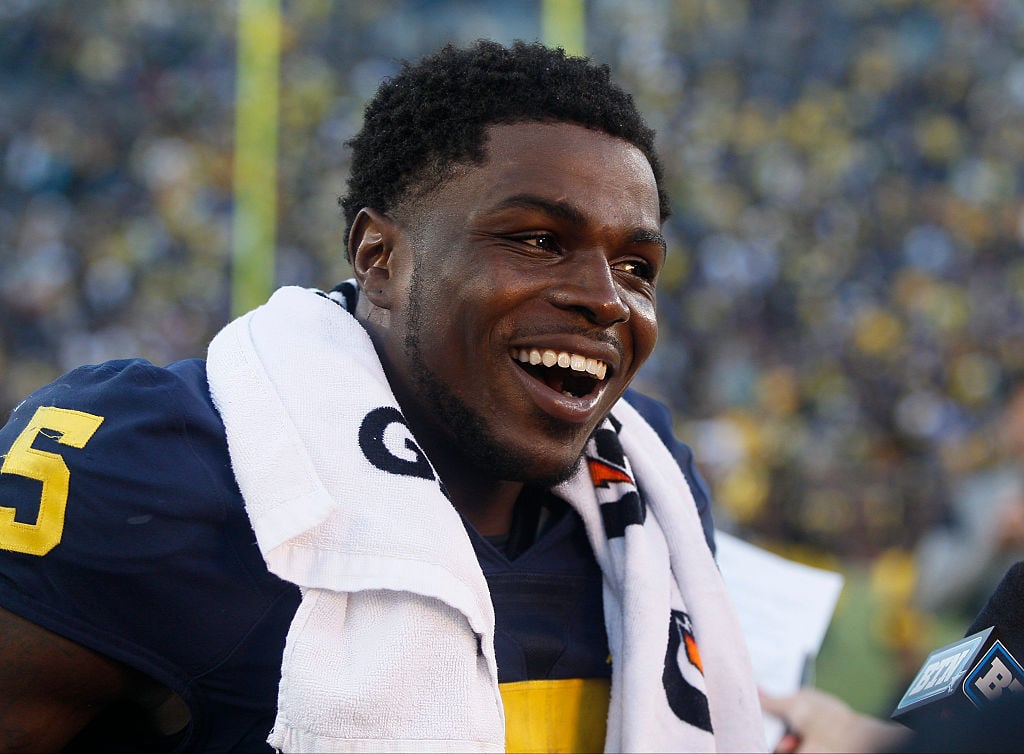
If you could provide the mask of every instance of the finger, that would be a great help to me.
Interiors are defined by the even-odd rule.
[[[793,697],[789,696],[772,696],[759,688],[759,695],[762,708],[763,711],[780,717],[786,717],[785,714],[792,704]]]
[[[788,732],[781,737],[775,749],[775,754],[792,754],[796,751],[802,739],[794,733]]]

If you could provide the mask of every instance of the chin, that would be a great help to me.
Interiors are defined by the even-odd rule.
[[[406,344],[407,352],[419,390],[420,404],[431,407],[430,414],[433,425],[446,428],[450,458],[468,464],[483,478],[548,486],[553,486],[569,479],[579,467],[590,429],[577,426],[569,426],[548,416],[535,417],[512,432],[503,423],[505,418],[495,419],[485,411],[465,402],[427,366],[421,355],[416,338],[410,338]]]
[[[522,471],[520,478],[514,480],[529,484],[544,487],[551,487],[566,481],[576,473],[582,461],[582,454],[569,461],[565,462],[558,466],[552,465],[550,458],[545,458],[543,462],[531,467],[524,465],[520,467]]]

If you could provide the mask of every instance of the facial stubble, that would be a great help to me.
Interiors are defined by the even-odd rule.
[[[407,312],[407,332],[403,344],[413,380],[417,383],[423,405],[431,407],[434,420],[441,423],[457,451],[483,474],[498,480],[521,481],[542,486],[553,486],[570,478],[577,470],[582,460],[582,453],[552,473],[540,475],[527,471],[532,463],[525,453],[499,440],[489,428],[488,419],[465,403],[454,391],[425,361],[420,337],[424,326],[424,308],[426,298],[431,295],[424,287],[421,266],[417,257],[411,276]],[[549,418],[552,430],[558,426],[554,419]],[[489,421],[500,421],[501,417],[494,416]]]

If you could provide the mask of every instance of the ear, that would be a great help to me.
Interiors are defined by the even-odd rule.
[[[354,272],[363,296],[376,306],[385,309],[391,309],[392,285],[395,275],[393,254],[399,233],[398,225],[385,214],[370,208],[362,208],[354,219],[348,242]]]

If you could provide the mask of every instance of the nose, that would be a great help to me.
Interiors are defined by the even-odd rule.
[[[611,268],[603,254],[594,254],[574,260],[571,268],[562,270],[564,277],[554,288],[551,297],[552,302],[560,308],[579,312],[590,322],[605,327],[628,320],[631,312],[620,296]]]

